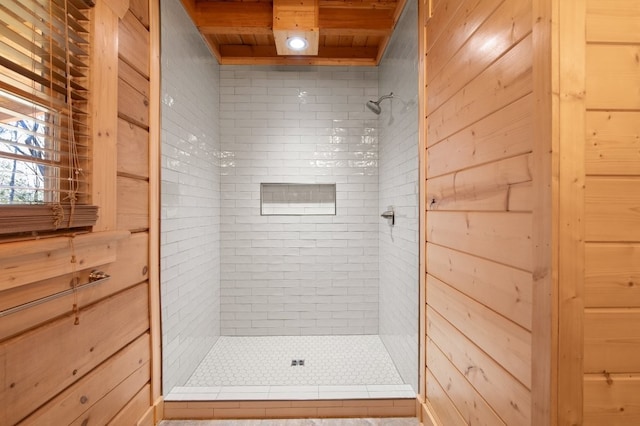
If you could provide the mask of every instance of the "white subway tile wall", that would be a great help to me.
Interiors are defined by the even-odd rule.
[[[221,334],[231,336],[378,334],[378,147],[377,116],[366,109],[365,102],[378,96],[378,72],[376,68],[222,66],[220,72],[222,166],[221,265]],[[336,184],[336,216],[260,216],[260,183]]]
[[[183,385],[215,343],[220,334],[220,212],[219,67],[178,1],[162,1],[161,5],[162,27],[162,68],[161,249],[161,276],[163,363],[163,387],[167,393],[175,386]]]
[[[395,224],[392,228],[386,222],[379,222],[380,288],[380,313],[379,334],[403,379],[417,391],[418,383],[418,322],[419,310],[418,180],[418,68],[417,2],[409,1],[405,8],[379,68],[379,88],[381,95],[394,92],[394,98],[381,103],[379,146],[379,207],[380,213],[392,205],[395,211]]]

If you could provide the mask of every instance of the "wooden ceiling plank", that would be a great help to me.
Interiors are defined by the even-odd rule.
[[[203,34],[222,33],[229,34],[233,33],[240,34],[260,34],[271,33],[273,22],[273,15],[271,3],[255,2],[198,2],[196,5],[196,17],[195,21],[196,25]]]
[[[371,33],[385,34],[390,32],[394,26],[394,12],[389,10],[382,10],[370,9],[366,10],[358,9],[321,9],[319,15],[319,25],[321,32],[325,33],[333,30],[346,31],[360,31],[363,35]]]
[[[226,34],[249,35],[270,35],[273,33],[271,28],[254,27],[234,26],[202,26],[198,28],[202,35],[213,34]]]
[[[320,36],[334,36],[338,37],[343,36],[353,36],[351,37],[362,36],[385,37],[391,34],[391,29],[361,29],[339,28],[320,28]]]
[[[352,46],[355,47],[364,47],[367,45],[367,41],[368,37],[367,36],[357,35],[359,36],[354,36]]]
[[[380,9],[395,10],[398,2],[394,0],[385,1],[387,0],[319,0],[320,8],[351,9]]]

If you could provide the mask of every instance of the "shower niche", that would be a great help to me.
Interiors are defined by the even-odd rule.
[[[315,215],[336,215],[336,184],[314,184],[292,183],[261,183],[260,192],[260,200],[261,216],[268,216],[277,215],[284,216]]]

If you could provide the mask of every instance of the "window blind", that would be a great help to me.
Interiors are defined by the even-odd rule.
[[[89,147],[87,74],[89,54],[88,13],[93,3],[87,0],[3,0],[0,4],[0,234],[73,228],[94,225],[97,218],[97,207],[89,204]]]

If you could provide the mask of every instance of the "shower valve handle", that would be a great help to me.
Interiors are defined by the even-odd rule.
[[[389,210],[382,213],[381,216],[382,217],[386,219],[390,219],[391,221],[391,225],[394,225],[395,223],[395,214],[393,210]]]

